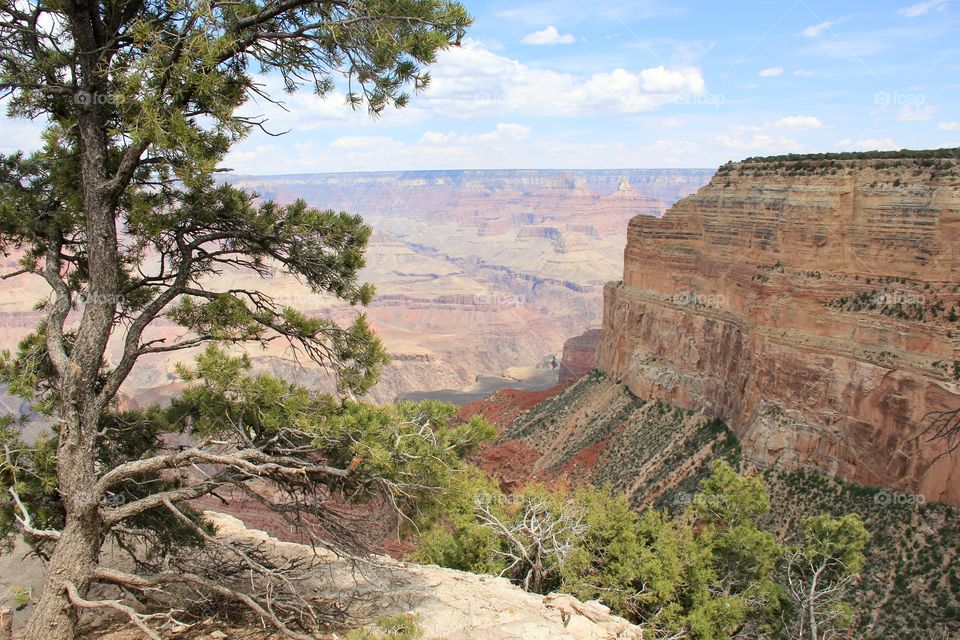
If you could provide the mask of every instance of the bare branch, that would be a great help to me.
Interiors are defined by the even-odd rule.
[[[162,640],[161,636],[154,630],[146,624],[146,620],[161,618],[169,618],[168,614],[142,614],[118,600],[105,600],[93,601],[81,597],[75,585],[71,582],[66,582],[65,586],[70,602],[75,606],[82,609],[110,609],[125,614],[133,624],[152,640]]]
[[[55,541],[60,539],[60,532],[52,529],[37,529],[33,526],[31,517],[27,509],[15,488],[11,485],[8,490],[19,510],[21,514],[15,517],[25,531],[31,535],[36,537]]]

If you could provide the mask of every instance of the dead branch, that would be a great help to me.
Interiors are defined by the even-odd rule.
[[[38,529],[33,526],[31,517],[26,507],[22,501],[14,486],[10,486],[9,491],[21,514],[15,517],[23,529],[29,534],[36,537],[49,540],[59,540],[60,536],[60,532],[52,529]]]

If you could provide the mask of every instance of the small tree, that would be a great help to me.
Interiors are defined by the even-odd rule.
[[[501,544],[492,547],[493,554],[505,565],[498,575],[509,577],[527,591],[546,593],[556,586],[566,559],[580,542],[586,530],[583,513],[575,502],[567,499],[563,492],[551,492],[537,485],[526,488],[507,504],[502,504],[503,500],[487,496],[476,496],[475,513],[480,526],[491,531]]]
[[[3,474],[18,528],[40,543],[49,559],[46,583],[26,630],[29,637],[62,640],[76,637],[77,607],[108,607],[132,613],[127,604],[87,600],[91,584],[104,581],[144,595],[172,574],[153,572],[151,578],[106,573],[98,566],[102,543],[119,533],[149,541],[158,529],[140,525],[163,517],[172,528],[161,546],[171,549],[204,539],[203,527],[181,502],[213,492],[222,483],[265,476],[307,492],[319,484],[336,486],[356,474],[350,465],[317,458],[309,428],[284,429],[247,421],[230,425],[229,448],[216,439],[170,451],[161,433],[172,426],[156,413],[117,414],[113,409],[117,392],[142,356],[197,347],[212,342],[239,343],[284,340],[337,373],[344,393],[361,393],[375,382],[387,357],[361,314],[348,328],[307,316],[258,290],[218,288],[212,277],[224,269],[242,269],[265,277],[276,265],[314,290],[357,304],[368,304],[374,289],[357,281],[370,231],[356,216],[311,209],[301,202],[284,207],[214,183],[211,176],[231,145],[263,122],[236,113],[253,94],[271,100],[253,74],[276,73],[290,91],[305,83],[322,96],[334,93],[342,79],[348,102],[377,114],[389,106],[402,107],[429,79],[423,70],[441,49],[459,43],[470,20],[461,4],[447,0],[243,0],[170,3],[159,0],[0,1],[0,6],[0,93],[8,98],[9,115],[47,119],[43,150],[29,157],[17,153],[0,161],[0,248],[22,253],[20,273],[42,277],[50,289],[42,325],[5,364],[8,383],[57,417],[53,440],[40,442],[48,457],[8,443],[7,467],[36,456],[43,467],[55,464],[55,491],[33,505],[21,495],[22,481],[37,469],[9,469]],[[179,341],[148,337],[150,324],[164,315],[186,331]],[[170,479],[198,465],[213,465],[212,477],[184,486]],[[192,586],[215,591],[222,586],[215,575],[200,575]],[[260,558],[232,556],[257,574]],[[289,389],[280,397],[306,405],[301,392]],[[284,621],[239,598],[273,624]],[[105,357],[110,344],[121,347],[116,360]],[[130,498],[118,506],[116,495]]]
[[[792,638],[799,640],[827,640],[840,637],[851,621],[852,610],[844,601],[849,586],[865,562],[863,551],[870,537],[858,515],[850,514],[837,518],[824,514],[807,519],[803,526],[803,542],[791,550],[787,558],[786,577],[789,596],[794,606],[792,623],[788,623]]]

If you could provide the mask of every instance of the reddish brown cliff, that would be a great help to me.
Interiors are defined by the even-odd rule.
[[[661,219],[641,215],[630,221],[623,280],[605,288],[603,332],[597,364],[615,381],[622,381],[641,398],[655,398],[724,419],[741,437],[745,453],[757,463],[790,466],[811,465],[854,481],[922,494],[926,498],[960,505],[960,452],[946,453],[945,443],[923,436],[927,412],[960,407],[960,272],[960,169],[953,153],[938,158],[752,161],[724,166],[708,185],[671,208]]]
[[[563,383],[580,377],[596,367],[596,353],[599,343],[601,333],[599,329],[591,329],[583,334],[567,340],[564,344],[561,362],[559,368],[559,382]]]

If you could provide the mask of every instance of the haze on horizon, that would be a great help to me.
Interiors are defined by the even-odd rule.
[[[269,131],[289,133],[275,138],[259,131],[234,147],[223,164],[237,173],[263,175],[326,172],[467,169],[581,169],[711,167],[748,156],[790,153],[960,146],[960,2],[953,0],[897,1],[832,3],[825,0],[766,1],[743,3],[601,0],[591,3],[562,0],[516,2],[468,0],[464,3],[476,20],[463,47],[444,52],[431,70],[433,83],[406,108],[374,120],[345,106],[341,94],[322,100],[306,92],[285,96],[286,111],[269,103],[249,103],[246,114],[267,116]],[[0,153],[37,149],[42,123],[0,118]],[[273,95],[281,94],[280,79],[266,75],[262,80]]]

